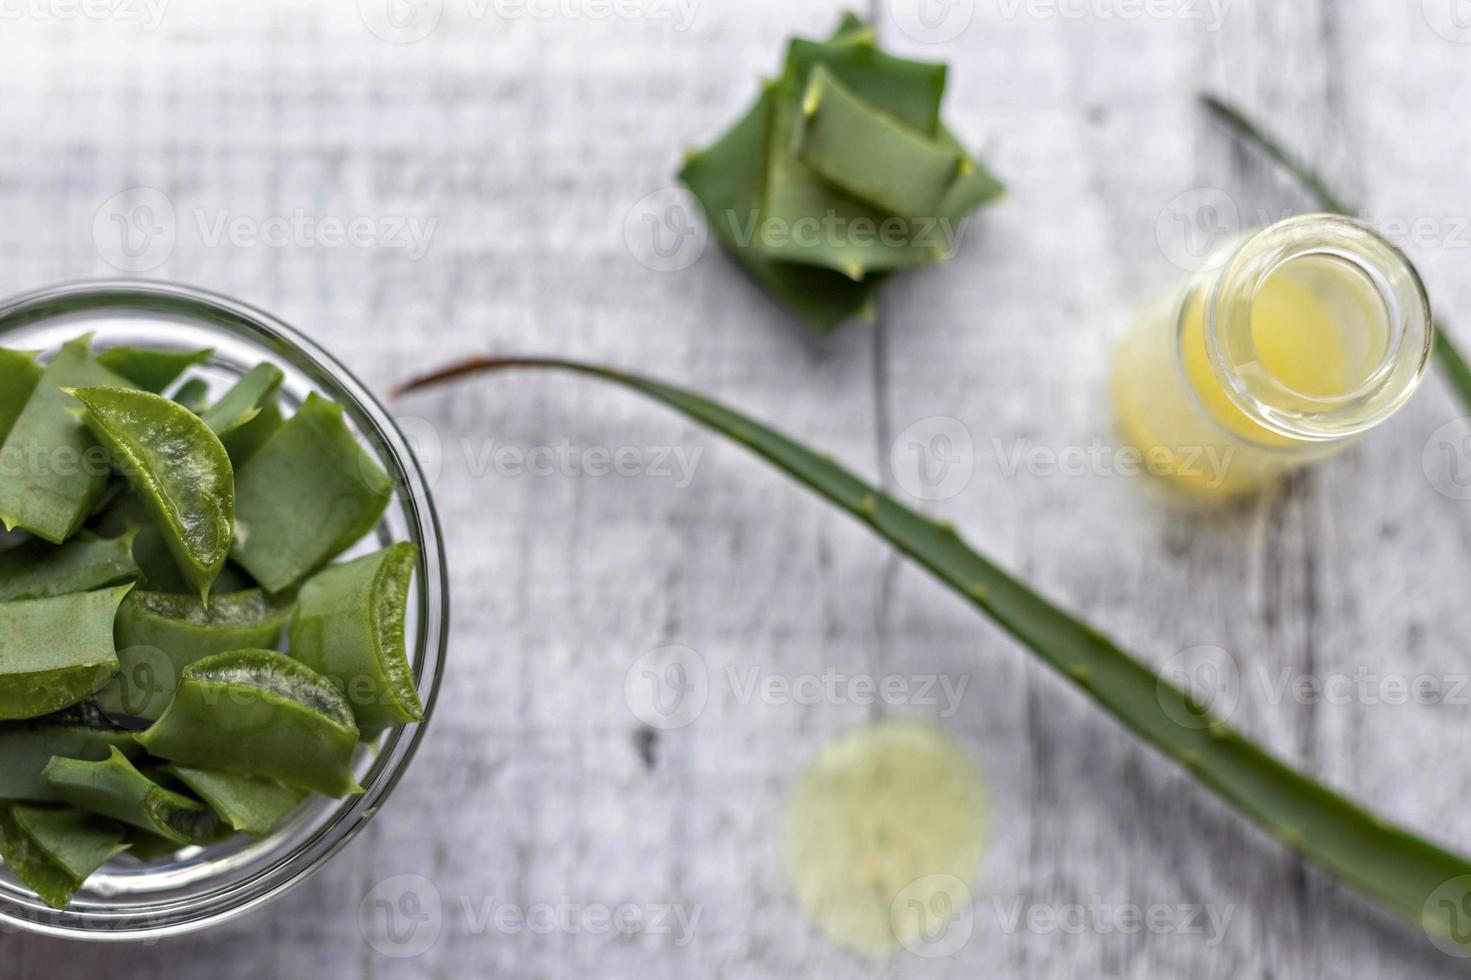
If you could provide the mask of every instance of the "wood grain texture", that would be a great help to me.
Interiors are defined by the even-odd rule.
[[[786,35],[827,31],[841,4],[703,0],[692,19],[476,16],[484,4],[443,0],[435,29],[414,44],[381,41],[350,4],[216,5],[175,0],[154,32],[125,22],[22,18],[1,33],[0,293],[117,271],[114,243],[92,232],[103,204],[127,188],[156,188],[173,207],[176,244],[146,275],[191,282],[257,303],[310,332],[377,388],[469,352],[553,352],[607,360],[707,389],[904,492],[890,457],[952,418],[972,442],[964,488],[927,505],[993,554],[1158,663],[1199,643],[1229,649],[1243,680],[1235,722],[1336,787],[1449,844],[1471,848],[1460,753],[1466,706],[1315,703],[1280,693],[1282,678],[1463,674],[1471,511],[1425,479],[1420,454],[1432,431],[1461,413],[1434,379],[1407,410],[1356,449],[1256,500],[1213,515],[1182,510],[1137,477],[1052,475],[1007,461],[1114,443],[1105,390],[1109,353],[1139,297],[1180,277],[1158,228],[1177,197],[1208,187],[1225,196],[1248,226],[1305,203],[1286,181],[1197,111],[1194,91],[1209,86],[1266,118],[1377,217],[1438,220],[1441,238],[1409,246],[1441,311],[1471,340],[1467,253],[1464,126],[1469,48],[1436,34],[1417,3],[1232,1],[1213,30],[1207,4],[1177,4],[1171,16],[1121,19],[1109,4],[953,3],[965,27],[938,44],[914,29],[911,4],[875,3],[886,44],[953,64],[947,118],[1010,185],[1008,199],[976,220],[951,264],[894,282],[875,322],[819,340],[780,315],[712,248],[684,271],[650,270],[641,199],[670,186],[680,148],[710,140],[776,68]],[[463,386],[397,406],[439,472],[435,490],[451,546],[455,617],[449,681],[414,769],[372,826],[324,871],[264,910],[207,935],[105,949],[0,934],[0,977],[434,977],[1439,977],[1461,972],[1422,938],[1298,863],[1108,721],[966,608],[854,527],[743,454],[632,397],[583,382],[538,375]],[[976,755],[994,810],[967,941],[950,956],[867,963],[829,945],[796,912],[776,841],[784,789],[815,748],[837,731],[894,711],[933,716]],[[745,703],[732,676],[795,678],[827,671],[967,681],[958,712],[926,705]],[[645,654],[673,644],[698,652],[710,701],[691,725],[649,732],[624,701],[625,676]],[[222,215],[248,228],[292,215],[434,222],[426,250],[213,239]],[[497,925],[495,908],[629,903],[701,910],[692,939]],[[492,454],[563,446],[637,449],[641,476],[515,473]],[[427,950],[360,926],[360,908],[408,892],[440,902]],[[1211,906],[1226,928],[1104,929],[1098,917],[1120,906]],[[1011,927],[1017,906],[1084,914],[1082,929]],[[663,451],[700,454],[691,480],[648,472]]]

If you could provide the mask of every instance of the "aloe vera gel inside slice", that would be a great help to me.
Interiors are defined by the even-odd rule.
[[[186,582],[205,599],[229,554],[235,519],[235,483],[232,465],[222,443],[201,418],[171,400],[152,393],[118,388],[71,388],[71,393],[86,409],[86,424],[100,443],[107,447],[162,537]]]
[[[290,630],[292,656],[329,679],[346,697],[362,730],[421,720],[423,713],[406,653],[404,636],[406,604],[418,552],[413,544],[401,543],[355,560],[331,566],[310,579],[302,589]]]
[[[211,598],[208,606],[195,596],[136,591],[127,596],[117,614],[114,631],[119,667],[117,675],[96,697],[100,706],[110,714],[155,721],[171,701],[181,672],[192,663],[212,655],[245,649],[276,649],[294,604],[289,600],[270,597],[258,588]]]
[[[921,953],[944,929],[949,915],[963,911],[970,899],[969,887],[981,856],[986,819],[983,790],[966,752],[942,731],[922,723],[895,720],[845,735],[824,746],[791,790],[784,825],[784,844],[790,877],[799,902],[815,924],[834,942],[868,957],[886,957],[902,947]]]
[[[137,738],[151,754],[179,764],[267,777],[297,788],[337,798],[361,791],[351,772],[351,758],[360,734],[348,705],[336,688],[314,671],[287,656],[269,651],[253,650],[210,656],[185,668],[174,696],[161,718]]]

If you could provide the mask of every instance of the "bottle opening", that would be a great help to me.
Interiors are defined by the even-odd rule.
[[[1417,273],[1399,250],[1360,222],[1333,215],[1309,215],[1273,224],[1242,243],[1228,260],[1205,300],[1205,336],[1212,372],[1236,407],[1265,429],[1300,440],[1319,441],[1348,437],[1381,423],[1413,393],[1426,369],[1433,339],[1429,305]]]

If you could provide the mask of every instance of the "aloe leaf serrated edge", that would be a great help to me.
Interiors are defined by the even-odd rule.
[[[599,378],[641,393],[743,445],[825,499],[867,524],[873,532],[936,576],[1073,683],[1133,733],[1179,764],[1287,847],[1432,934],[1465,942],[1453,928],[1458,911],[1471,897],[1471,861],[1393,825],[1288,766],[1222,722],[1089,624],[1067,613],[967,545],[952,526],[923,516],[837,464],[758,422],[698,394],[612,368],[556,358],[476,358],[412,380],[397,389],[397,396],[473,375],[511,369],[556,369]]]

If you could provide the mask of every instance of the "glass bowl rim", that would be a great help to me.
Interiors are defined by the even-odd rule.
[[[10,330],[71,312],[105,309],[159,311],[193,318],[216,330],[231,323],[247,335],[289,347],[337,385],[351,400],[348,410],[358,424],[370,422],[372,432],[364,432],[380,460],[396,471],[397,495],[412,537],[421,545],[423,620],[412,656],[425,659],[423,675],[416,677],[424,710],[423,721],[391,731],[378,754],[389,763],[375,767],[375,776],[358,796],[344,799],[329,819],[284,855],[273,856],[265,866],[205,894],[160,903],[174,919],[160,925],[158,911],[90,912],[96,924],[82,925],[88,916],[31,903],[19,907],[25,914],[14,914],[15,901],[0,893],[0,923],[14,930],[63,939],[114,942],[152,940],[189,933],[231,921],[268,903],[309,878],[358,834],[379,811],[408,768],[426,732],[439,696],[447,655],[449,631],[449,574],[441,525],[425,475],[408,442],[386,408],[348,367],[300,331],[260,308],[212,290],[165,281],[141,279],[92,279],[47,286],[0,299],[0,339]]]

